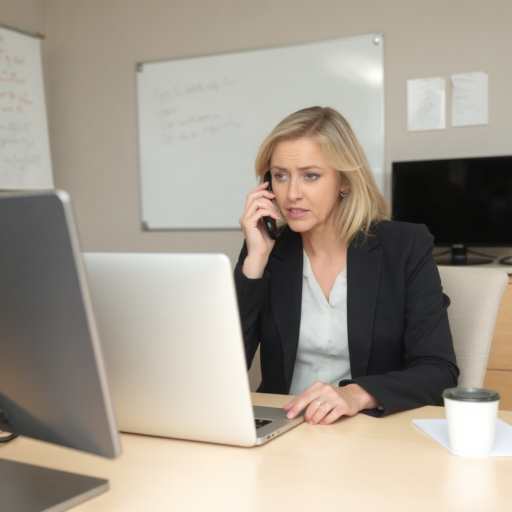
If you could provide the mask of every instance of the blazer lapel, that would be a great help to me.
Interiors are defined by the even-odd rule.
[[[349,245],[347,256],[347,314],[349,353],[352,378],[365,376],[370,353],[376,304],[378,292],[382,257],[382,251],[378,238],[374,235],[365,236],[360,234],[356,239],[354,244]]]
[[[301,235],[288,229],[286,235],[273,252],[271,256],[271,273],[272,277],[271,294],[271,306],[281,341],[284,357],[285,382],[288,390],[291,384],[297,351],[299,338],[302,297],[303,253],[302,240]]]

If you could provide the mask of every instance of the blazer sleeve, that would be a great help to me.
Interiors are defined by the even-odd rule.
[[[377,409],[362,411],[373,416],[383,416],[391,413],[426,405],[442,405],[442,390],[456,386],[459,375],[447,313],[450,300],[442,291],[440,276],[432,254],[433,244],[433,237],[424,225],[420,225],[416,231],[410,254],[405,267],[405,324],[403,340],[406,366],[405,370],[395,371],[380,375],[367,375],[340,382],[340,387],[354,382],[363,387],[382,404],[383,410]]]
[[[242,271],[243,264],[248,253],[245,240],[244,244],[234,271],[234,277],[244,341],[247,364],[249,370],[260,341],[259,316],[264,302],[268,295],[270,288],[270,274],[266,268],[264,274],[260,279],[251,279],[245,276]]]

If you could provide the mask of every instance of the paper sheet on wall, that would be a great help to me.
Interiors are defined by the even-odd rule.
[[[42,69],[40,40],[0,27],[0,189],[11,190],[44,189],[53,188],[53,183]]]
[[[482,72],[451,75],[452,87],[452,126],[456,127],[461,126],[481,125],[488,124],[488,75]]]
[[[445,79],[441,77],[435,78],[416,79],[407,81],[407,127],[408,131],[416,131],[445,129],[445,104],[446,92]]]

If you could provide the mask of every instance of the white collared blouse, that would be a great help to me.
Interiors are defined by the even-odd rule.
[[[303,392],[317,380],[337,387],[340,381],[351,377],[348,342],[347,319],[347,272],[346,268],[337,276],[328,301],[314,275],[308,256],[304,250],[303,281],[300,332],[298,348],[290,391],[290,395],[297,395]]]

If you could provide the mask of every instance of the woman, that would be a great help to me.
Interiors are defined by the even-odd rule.
[[[270,170],[272,193],[264,181],[248,195],[240,222],[246,239],[235,272],[248,367],[260,345],[262,380],[260,392],[298,395],[285,407],[291,419],[306,407],[305,419],[311,424],[330,424],[342,415],[354,415],[360,411],[376,416],[425,405],[442,405],[442,390],[457,385],[458,370],[447,315],[449,300],[443,293],[437,267],[432,256],[433,239],[425,226],[388,221],[386,214],[387,203],[379,192],[364,153],[347,121],[334,109],[314,107],[294,113],[280,122],[262,145],[256,160],[256,172],[261,183],[266,172]],[[286,224],[275,241],[267,234],[262,217],[280,219]]]

